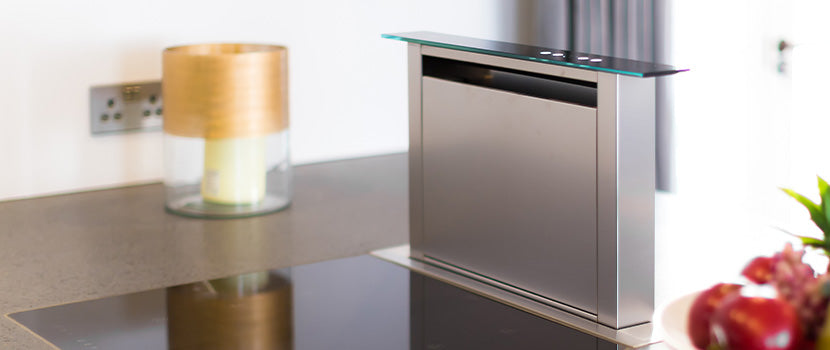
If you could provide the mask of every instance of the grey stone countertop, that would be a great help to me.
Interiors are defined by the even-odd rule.
[[[364,254],[376,249],[406,243],[408,239],[407,158],[405,153],[299,166],[295,167],[294,198],[291,207],[278,213],[252,218],[228,220],[207,220],[182,217],[164,212],[164,186],[156,184],[4,202],[0,203],[0,315],[26,310],[147,290],[246,273]],[[0,348],[24,349],[52,349],[49,345],[6,317],[0,317]]]

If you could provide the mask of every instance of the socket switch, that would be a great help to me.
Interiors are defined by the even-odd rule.
[[[156,81],[151,82],[133,83],[115,85],[95,86],[90,88],[90,120],[91,132],[93,135],[137,131],[152,131],[161,130],[163,118],[161,81]]]

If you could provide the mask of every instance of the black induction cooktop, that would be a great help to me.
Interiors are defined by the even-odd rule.
[[[249,274],[132,294],[17,313],[9,316],[60,349],[293,349],[300,350],[333,349],[389,350],[400,349],[618,349],[616,345],[455,287],[370,256],[360,256],[277,270]]]

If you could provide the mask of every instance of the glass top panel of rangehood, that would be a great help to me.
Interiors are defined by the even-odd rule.
[[[678,69],[670,65],[647,62],[597,55],[547,47],[542,47],[473,38],[430,32],[420,32],[384,34],[381,37],[397,40],[431,46],[498,56],[591,70],[640,77],[651,77],[675,74],[688,69]]]

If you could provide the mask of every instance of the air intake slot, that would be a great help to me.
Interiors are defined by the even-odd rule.
[[[422,65],[423,75],[446,80],[511,92],[523,95],[575,104],[595,108],[597,104],[597,87],[596,83],[504,68],[429,56],[423,56]]]

